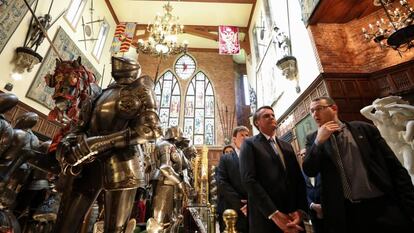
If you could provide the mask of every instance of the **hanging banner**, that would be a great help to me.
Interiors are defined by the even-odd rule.
[[[238,37],[238,27],[232,26],[225,26],[221,25],[223,26],[219,26],[219,54],[224,55],[232,55],[239,54],[240,50],[240,43]]]
[[[136,24],[134,23],[121,23],[119,24],[118,24],[115,30],[114,36],[111,48],[111,53],[114,54],[122,52],[126,52],[129,50],[134,35]]]

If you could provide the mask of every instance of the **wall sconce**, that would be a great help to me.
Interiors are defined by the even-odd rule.
[[[287,79],[292,81],[296,81],[296,86],[295,88],[297,93],[300,93],[301,90],[299,85],[298,70],[297,65],[297,61],[295,57],[293,56],[286,56],[281,59],[277,61],[276,65],[281,71],[282,69],[282,75]]]
[[[37,53],[29,48],[23,47],[18,47],[16,50],[15,58],[14,63],[15,64],[14,71],[21,74],[22,73],[26,70],[28,71],[26,72],[31,72],[34,66],[42,61],[42,56]]]
[[[291,80],[296,80],[296,86],[295,88],[297,93],[300,93],[301,91],[299,84],[299,78],[298,73],[297,60],[292,54],[291,38],[289,14],[289,4],[288,0],[286,0],[286,6],[288,22],[288,36],[283,32],[279,32],[279,28],[276,26],[274,26],[274,37],[273,41],[278,44],[278,47],[281,48],[283,53],[282,58],[277,61],[276,66],[281,70],[283,75],[286,79]]]
[[[4,89],[8,91],[12,91],[13,87],[13,84],[11,83],[7,83],[4,87]]]

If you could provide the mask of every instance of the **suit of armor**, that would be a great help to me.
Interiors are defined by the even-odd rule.
[[[13,129],[9,122],[6,120],[3,114],[5,113],[17,105],[18,101],[18,97],[13,94],[9,93],[0,93],[0,165],[5,160],[1,159],[4,152],[8,149],[11,144],[12,139],[13,135]]]
[[[14,203],[16,196],[20,192],[21,187],[28,177],[30,171],[29,166],[25,164],[29,157],[33,157],[33,151],[37,150],[39,146],[39,140],[30,129],[38,122],[38,114],[31,112],[20,115],[17,120],[10,143],[10,147],[2,153],[1,157],[2,161],[8,161],[2,164],[6,166],[1,169],[0,180],[0,201],[2,205],[9,207]]]
[[[10,146],[13,138],[13,128],[3,115],[5,113],[14,107],[19,102],[17,96],[7,93],[0,93],[0,174],[5,172],[10,161],[3,158],[3,155],[7,150]],[[20,227],[15,216],[14,217],[13,213],[6,209],[4,210],[8,205],[1,200],[1,196],[5,196],[4,187],[4,182],[1,182],[0,193],[1,193],[0,200],[0,224],[4,230],[13,230],[18,233],[20,232]]]
[[[26,163],[29,158],[34,156],[34,152],[39,148],[39,140],[30,129],[38,122],[38,115],[32,112],[28,112],[21,115],[17,119],[16,124],[13,130],[13,134],[9,143],[10,146],[2,153],[0,157],[3,162],[0,174],[0,206],[8,210],[15,209],[17,203],[16,199],[22,188],[22,186],[26,183],[32,168]],[[16,220],[11,230],[17,233],[21,232]],[[10,211],[9,218],[14,220],[14,215]],[[10,225],[0,221],[0,225]]]
[[[183,153],[175,144],[178,140],[182,138],[182,133],[178,127],[172,127],[167,130],[164,140],[156,143],[155,154],[157,170],[153,179],[157,180],[155,190],[153,201],[153,206],[154,210],[152,218],[148,219],[147,226],[147,232],[151,233],[172,232],[178,232],[178,227],[183,219],[181,212],[182,206],[185,205],[188,199],[190,186],[188,182],[188,177],[185,170],[187,167],[187,160]]]
[[[65,172],[73,174],[80,173],[73,180],[73,185],[68,186],[64,194],[56,225],[54,231],[58,233],[74,233],[79,231],[84,216],[102,189],[105,191],[105,210],[104,233],[124,232],[131,212],[137,188],[144,185],[144,168],[142,164],[143,158],[139,144],[154,140],[160,136],[159,118],[156,112],[156,103],[153,88],[153,82],[149,77],[145,76],[138,78],[141,69],[137,62],[124,58],[118,58],[112,57],[112,72],[115,82],[101,93],[89,110],[89,114],[82,114],[88,118],[83,120],[83,127],[67,135],[58,146],[57,153]]]

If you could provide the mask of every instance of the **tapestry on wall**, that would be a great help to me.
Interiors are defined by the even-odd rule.
[[[32,99],[50,109],[54,109],[54,102],[52,96],[54,89],[47,86],[46,85],[44,78],[48,73],[52,73],[54,70],[57,56],[51,47],[50,47],[35,77],[26,95],[28,98]],[[82,65],[86,67],[95,74],[96,79],[98,83],[101,77],[101,75],[93,66],[81,51],[76,45],[75,43],[60,26],[57,31],[53,40],[53,43],[57,49],[60,55],[63,60],[74,60],[81,56]]]
[[[307,116],[296,125],[296,134],[300,149],[304,149],[305,148],[306,140],[306,136],[311,133],[317,130],[317,126],[315,122],[310,114],[307,115]]]
[[[26,14],[28,9],[23,0],[0,0],[0,53],[2,52],[7,43]],[[30,6],[36,0],[27,0]]]

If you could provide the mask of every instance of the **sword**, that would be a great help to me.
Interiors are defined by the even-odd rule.
[[[97,152],[99,151],[93,151],[91,152],[77,161],[76,163],[72,165],[74,167],[84,162],[84,161],[89,159],[93,156],[99,153]]]

